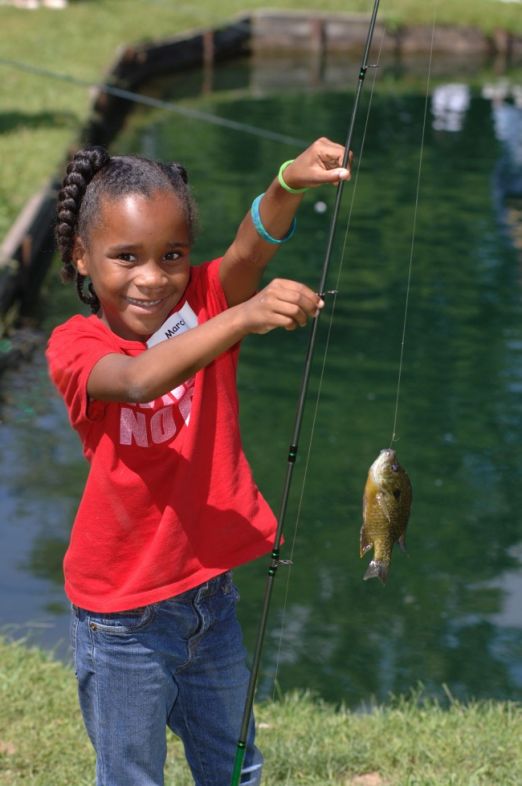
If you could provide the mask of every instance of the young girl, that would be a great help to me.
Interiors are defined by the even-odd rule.
[[[295,213],[306,188],[349,178],[349,170],[342,167],[344,148],[322,137],[291,162],[286,162],[266,192],[255,199],[224,257],[192,268],[190,261],[195,215],[184,168],[136,157],[111,156],[100,146],[79,151],[69,165],[59,197],[57,235],[65,279],[74,280],[81,300],[92,308],[92,316],[74,316],[52,332],[47,352],[51,377],[65,401],[71,424],[79,434],[90,469],[64,562],[65,588],[73,608],[72,639],[82,716],[96,752],[97,786],[158,786],[163,783],[167,725],[181,737],[196,786],[225,786],[230,781],[248,679],[245,655],[235,608],[237,594],[229,570],[271,551],[276,520],[255,484],[240,443],[236,378],[239,343],[247,334],[302,326],[324,306],[320,296],[304,284],[279,278],[257,292],[263,270],[280,244],[292,237]],[[242,779],[243,785],[260,783],[262,758],[255,744],[252,720]]]

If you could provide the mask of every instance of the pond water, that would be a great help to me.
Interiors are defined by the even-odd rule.
[[[424,76],[380,74],[371,104],[362,155],[361,143],[370,90],[366,93],[356,131],[357,175],[345,191],[328,287],[339,290],[323,313],[287,522],[285,556],[292,556],[294,567],[279,570],[262,666],[260,695],[308,687],[325,698],[359,708],[422,683],[428,692],[442,696],[444,684],[456,697],[522,698],[522,299],[522,257],[520,227],[522,109],[513,84],[496,89],[438,75],[431,84],[417,213],[415,209],[425,98]],[[3,382],[0,470],[0,497],[3,509],[0,626],[13,635],[25,635],[67,657],[67,604],[61,588],[61,560],[86,471],[76,436],[70,432],[62,406],[48,382],[41,353],[29,365],[8,374]],[[183,161],[188,169],[200,210],[201,234],[193,254],[196,263],[222,253],[253,197],[264,189],[282,161],[294,156],[300,148],[158,111],[140,110],[132,115],[114,148]],[[249,338],[243,345],[239,379],[244,443],[259,484],[276,510],[279,502],[307,338],[306,331]],[[408,556],[395,550],[388,585],[362,581],[366,561],[358,553],[362,493],[368,467],[392,436],[410,258],[412,263],[395,447],[412,480],[414,498],[408,533]],[[223,76],[225,90],[184,98],[186,105],[310,141],[320,134],[343,140],[351,105],[350,91],[331,88],[269,89],[235,84],[231,68]],[[273,264],[270,273],[318,284],[335,190],[326,188],[307,194],[299,214],[297,234]],[[242,598],[240,610],[248,645],[252,647],[261,605],[267,559],[236,571]],[[40,314],[45,332],[77,309],[74,293],[59,285],[54,272],[46,285]],[[179,86],[163,80],[154,89],[163,96],[174,95]]]

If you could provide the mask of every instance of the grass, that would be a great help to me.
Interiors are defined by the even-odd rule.
[[[522,774],[522,708],[514,704],[495,702],[481,702],[464,705],[450,699],[447,708],[423,698],[418,690],[408,698],[394,699],[386,706],[367,714],[357,714],[333,707],[306,694],[294,695],[257,706],[258,740],[266,758],[264,782],[273,786],[365,786],[519,786]],[[4,786],[89,786],[93,783],[94,756],[83,727],[77,703],[75,679],[71,669],[40,650],[0,639],[0,783]],[[169,735],[166,783],[187,786],[192,783],[179,741]]]
[[[239,13],[269,6],[266,0],[201,0],[197,3],[177,2],[170,0],[86,0],[71,3],[67,9],[59,12],[44,8],[31,13],[0,4],[0,26],[2,30],[0,59],[17,60],[93,82],[100,81],[114,59],[117,48],[125,43],[176,35],[197,27],[208,27],[225,22]],[[0,184],[0,238],[4,235],[25,202],[47,179],[62,161],[65,149],[77,135],[87,115],[89,104],[89,91],[85,88],[20,71],[4,63],[0,63],[0,159],[2,163],[2,178]],[[420,3],[416,0],[386,0],[381,3],[380,17],[393,26],[403,23],[432,23],[434,7],[439,25],[452,24],[475,25],[488,32],[496,28],[522,33],[522,16],[518,5],[497,0],[436,0],[432,3]],[[271,4],[279,9],[318,9],[337,12],[368,12],[372,4],[366,0],[277,0]]]

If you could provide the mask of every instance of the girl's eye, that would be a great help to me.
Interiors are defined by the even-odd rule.
[[[170,262],[175,261],[176,261],[182,257],[182,254],[178,251],[172,251],[165,254],[165,260]]]
[[[135,258],[133,254],[129,253],[121,253],[119,254],[118,255],[118,259],[124,262],[131,263],[135,260]]]

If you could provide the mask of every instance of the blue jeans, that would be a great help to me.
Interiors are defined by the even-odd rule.
[[[230,783],[249,676],[236,609],[238,595],[229,572],[169,600],[138,609],[110,614],[95,613],[74,607],[71,632],[80,703],[86,728],[96,751],[96,786],[163,786],[166,752],[166,726],[170,727],[182,740],[196,786],[226,786]],[[254,723],[252,718],[241,782],[243,786],[257,786],[261,781],[262,756],[254,744]]]

